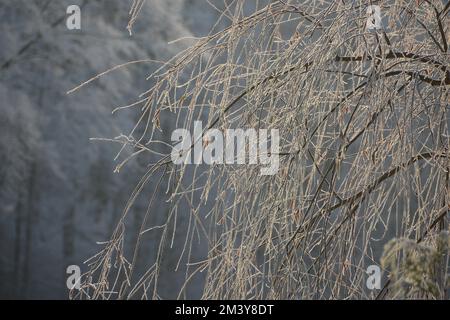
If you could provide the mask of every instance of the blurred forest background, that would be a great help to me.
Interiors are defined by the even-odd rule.
[[[167,44],[172,40],[187,36],[206,34],[217,19],[217,11],[201,0],[152,0],[144,8],[145,21],[137,21],[132,38],[126,29],[131,2],[119,0],[60,1],[50,0],[1,0],[0,5],[0,95],[1,99],[0,140],[0,298],[68,298],[66,266],[80,263],[99,251],[98,241],[105,241],[109,238],[138,179],[146,166],[135,161],[127,166],[126,170],[113,174],[115,164],[113,160],[119,148],[109,143],[90,141],[93,137],[116,137],[127,128],[131,129],[136,120],[136,114],[124,112],[117,116],[110,114],[114,108],[131,103],[150,83],[144,80],[154,66],[148,64],[123,68],[71,95],[66,95],[67,91],[93,76],[119,64],[141,59],[166,60],[184,48],[186,42]],[[67,30],[66,25],[66,8],[73,4],[81,5],[82,30]],[[137,229],[148,201],[144,196],[137,204],[133,213]],[[168,277],[162,285],[168,296],[182,279]],[[153,242],[147,242],[143,250],[150,250]]]

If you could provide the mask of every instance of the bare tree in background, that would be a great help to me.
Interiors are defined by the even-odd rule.
[[[191,130],[194,120],[205,120],[210,128],[252,128],[279,129],[281,135],[280,168],[275,176],[260,176],[258,165],[175,166],[168,153],[150,165],[147,173],[138,184],[113,235],[99,254],[91,259],[80,292],[72,292],[74,297],[98,299],[119,298],[159,298],[158,286],[165,254],[176,236],[185,236],[185,242],[177,266],[185,266],[186,276],[178,297],[184,298],[191,281],[199,274],[204,274],[202,299],[281,299],[448,298],[448,243],[439,239],[447,237],[450,188],[449,113],[450,63],[448,46],[450,2],[446,1],[344,1],[318,0],[265,2],[236,0],[227,2],[221,17],[230,26],[205,36],[150,75],[157,82],[130,107],[141,113],[137,125],[122,143],[133,149],[119,168],[136,155],[153,154],[161,113],[172,114],[177,127]],[[134,255],[122,251],[129,210],[145,184],[155,175],[161,180],[154,195],[163,190],[171,204],[165,224],[158,226],[147,225],[148,217],[153,214],[153,196],[139,234]],[[145,233],[160,231],[160,245],[155,262],[139,278],[134,274],[140,242]],[[384,257],[385,275],[394,274],[396,279],[384,280],[381,290],[370,291],[366,289],[367,266],[380,264],[384,244],[395,237]],[[411,261],[431,264],[430,268],[420,269],[419,281],[405,281],[400,287],[398,280],[410,275],[404,267]],[[379,6],[383,17],[381,28],[367,30],[369,4]],[[189,206],[189,225],[177,225],[181,202]],[[202,246],[208,247],[203,261],[193,261],[190,254]],[[139,0],[133,4],[130,30],[142,5],[152,5]],[[431,259],[416,259],[424,249],[440,252]],[[421,279],[433,285],[406,290],[421,283]],[[400,250],[406,242],[410,251]]]

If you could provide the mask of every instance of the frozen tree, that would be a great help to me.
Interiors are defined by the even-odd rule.
[[[185,268],[185,282],[179,286],[178,298],[186,297],[191,283],[202,281],[202,299],[245,299],[252,298],[297,299],[332,298],[447,297],[448,250],[431,260],[442,276],[426,279],[427,287],[399,292],[397,284],[385,279],[380,290],[370,291],[365,287],[368,265],[381,265],[382,245],[395,237],[399,242],[424,246],[433,252],[441,242],[441,234],[447,232],[450,190],[449,167],[449,96],[450,80],[448,39],[450,5],[448,1],[372,0],[373,8],[368,8],[367,1],[249,1],[237,0],[224,2],[219,20],[210,32],[148,76],[156,82],[141,95],[137,103],[127,107],[139,114],[138,122],[122,143],[130,148],[125,163],[136,156],[149,158],[146,172],[133,192],[115,231],[102,250],[90,260],[81,291],[72,293],[75,298],[160,298],[161,282],[178,268]],[[208,129],[245,128],[278,129],[281,135],[279,155],[280,165],[278,172],[271,176],[259,175],[261,165],[174,165],[169,151],[160,155],[158,144],[166,144],[171,131],[161,126],[160,117],[172,118],[176,128],[192,129],[195,120],[204,120]],[[131,232],[127,226],[133,204],[140,196],[148,197],[149,205],[141,222],[134,253],[130,254],[122,246]],[[407,266],[412,255],[421,253],[414,248],[406,254],[390,245],[386,253],[384,275],[408,276],[407,268],[392,269],[394,265]],[[154,261],[138,274],[140,247],[152,235],[159,243]],[[162,224],[149,223],[153,215],[161,216],[155,197],[161,197],[171,205]],[[184,238],[183,248],[172,270],[167,270],[174,240]],[[134,1],[131,25],[146,19],[141,10],[152,2]],[[157,179],[152,195],[141,195],[145,185]],[[201,259],[193,254],[199,251],[205,252]],[[405,282],[411,288],[421,282]],[[179,223],[187,214],[188,223]]]

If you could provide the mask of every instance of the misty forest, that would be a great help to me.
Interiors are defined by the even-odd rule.
[[[450,187],[450,1],[446,0],[66,0],[1,0],[0,5],[0,97],[0,298],[106,299],[448,299],[450,291],[449,229]],[[218,140],[235,145],[230,132],[270,132],[263,141],[269,148],[264,160],[260,148],[253,162],[251,142],[241,148],[247,158],[228,152],[223,162],[195,161],[200,149],[220,160]],[[201,133],[183,145],[193,161],[174,163],[175,131]],[[67,8],[72,5],[79,7],[80,28],[69,28]],[[75,287],[68,286],[68,267],[79,267],[82,275]]]

